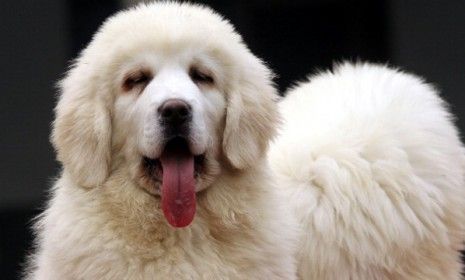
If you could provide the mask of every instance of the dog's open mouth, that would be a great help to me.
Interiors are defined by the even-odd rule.
[[[162,209],[166,219],[173,227],[183,227],[187,226],[193,221],[196,209],[196,196],[195,179],[202,171],[204,159],[204,155],[194,156],[191,152],[187,142],[184,138],[176,137],[169,141],[166,145],[159,159],[154,159],[144,158],[143,163],[145,168],[150,176],[157,181],[161,181],[160,193],[162,202]]]

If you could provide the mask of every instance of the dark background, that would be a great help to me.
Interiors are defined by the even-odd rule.
[[[203,1],[231,20],[255,54],[266,60],[279,76],[276,81],[281,91],[315,70],[330,67],[334,61],[345,59],[388,63],[419,74],[438,86],[458,117],[457,122],[463,132],[465,128],[465,82],[465,0],[436,1],[370,0],[351,1],[343,0],[287,1],[269,0]],[[126,4],[115,0],[94,1],[84,0],[42,0],[38,1],[17,0],[13,1],[0,1],[0,30],[2,35],[0,49],[0,160],[0,279],[15,279],[31,243],[30,220],[43,206],[50,183],[59,170],[48,140],[56,91],[55,84],[65,71],[67,64],[89,41],[92,35],[104,18]]]

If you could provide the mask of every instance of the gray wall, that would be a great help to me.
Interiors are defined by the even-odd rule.
[[[23,208],[35,204],[43,193],[52,175],[56,173],[57,166],[54,162],[54,156],[48,140],[55,91],[54,86],[56,81],[65,68],[65,60],[67,44],[67,31],[64,1],[56,0],[43,0],[39,1],[17,0],[12,1],[4,0],[0,2],[0,55],[1,59],[0,80],[0,210],[6,208]]]
[[[428,81],[434,83],[441,91],[444,98],[449,102],[454,113],[459,116],[459,124],[461,131],[465,131],[465,1],[461,0],[429,1],[419,0],[392,0],[390,4],[389,30],[390,34],[390,44],[392,63],[422,76]]]

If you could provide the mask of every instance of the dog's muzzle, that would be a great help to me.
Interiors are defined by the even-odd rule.
[[[160,157],[158,160],[160,164],[162,177],[160,190],[161,198],[161,207],[166,219],[174,227],[184,227],[188,225],[193,221],[196,210],[196,194],[195,189],[196,157],[191,151],[189,146],[189,128],[192,121],[192,107],[185,101],[181,99],[167,99],[157,110],[165,139],[164,147]]]

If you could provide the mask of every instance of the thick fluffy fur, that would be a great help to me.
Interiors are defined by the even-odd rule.
[[[464,239],[465,203],[465,152],[444,103],[437,94],[435,89],[417,77],[381,66],[362,64],[358,65],[344,64],[335,67],[334,71],[310,77],[308,82],[298,84],[281,103],[280,107],[284,122],[279,137],[274,143],[269,154],[271,167],[279,186],[285,193],[286,201],[292,203],[293,214],[302,226],[298,250],[299,274],[302,279],[459,279],[461,266],[458,252]]]
[[[458,250],[463,239],[465,154],[449,115],[434,90],[416,77],[378,66],[348,64],[337,67],[334,72],[318,75],[292,90],[280,104],[283,123],[267,157],[267,147],[278,126],[278,110],[270,72],[262,62],[250,53],[230,24],[208,9],[187,4],[157,3],[140,6],[118,14],[107,21],[77,60],[61,84],[62,92],[57,106],[52,139],[64,171],[53,187],[49,205],[37,222],[37,252],[32,256],[27,274],[28,279],[422,279],[459,279]],[[159,129],[145,130],[151,114],[162,97],[176,93],[192,99],[199,113],[193,119],[199,131],[192,137],[193,148],[206,154],[206,166],[203,175],[198,178],[197,213],[193,223],[187,228],[175,229],[168,225],[161,212],[157,186],[139,174],[142,155],[159,155]],[[137,92],[123,91],[121,85],[125,75],[141,68],[151,71],[153,79]],[[187,74],[192,63],[208,68],[215,78],[214,86],[194,85]]]

